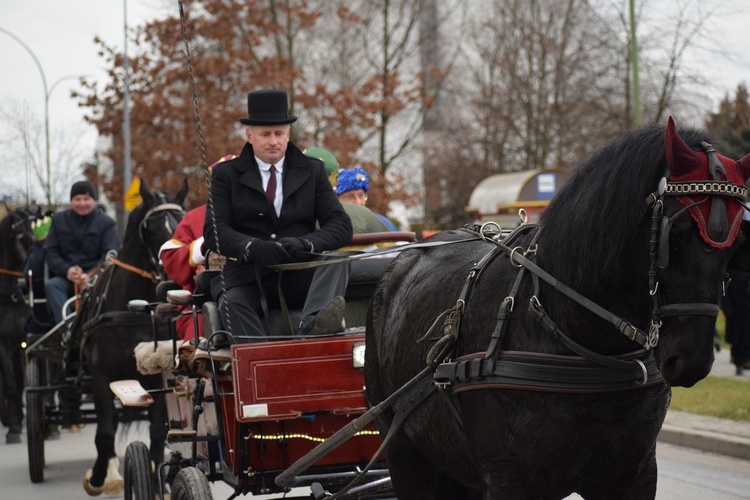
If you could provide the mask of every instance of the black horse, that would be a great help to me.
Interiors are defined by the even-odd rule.
[[[0,315],[2,326],[0,326],[0,376],[2,380],[3,397],[0,402],[3,407],[3,422],[9,429],[6,435],[6,444],[19,443],[21,438],[23,415],[22,401],[23,387],[23,343],[26,337],[24,328],[28,317],[28,307],[18,283],[19,278],[23,276],[23,269],[34,241],[34,236],[31,226],[31,218],[25,210],[8,211],[7,215],[0,221]]]
[[[654,498],[657,478],[655,446],[670,400],[670,386],[691,386],[709,374],[713,359],[713,332],[727,267],[748,269],[747,227],[741,225],[746,183],[750,172],[750,155],[736,162],[716,154],[701,130],[677,131],[671,118],[667,127],[651,126],[628,133],[595,152],[551,202],[537,226],[528,224],[511,234],[475,228],[442,233],[431,241],[453,243],[406,251],[393,262],[376,290],[368,320],[365,370],[367,394],[372,405],[382,402],[429,364],[427,382],[386,411],[379,419],[381,434],[393,427],[387,460],[398,499],[429,498],[521,499],[562,498],[575,492],[586,498]]]
[[[188,188],[187,179],[179,192],[172,199],[159,192],[150,193],[142,182],[140,192],[143,202],[130,213],[121,251],[116,259],[110,259],[104,269],[96,275],[94,284],[83,293],[74,328],[79,339],[81,352],[88,364],[92,382],[92,390],[97,420],[96,437],[97,458],[93,467],[84,476],[84,488],[90,495],[107,494],[121,494],[124,488],[115,451],[115,435],[118,423],[118,418],[109,384],[114,380],[137,379],[148,389],[162,388],[161,376],[142,376],[136,369],[134,349],[138,343],[154,340],[155,333],[160,340],[169,338],[168,330],[164,324],[154,329],[148,316],[128,312],[127,303],[133,299],[156,300],[155,284],[160,280],[158,254],[159,247],[169,239],[184,213],[182,207]],[[166,405],[162,394],[155,393],[155,403],[149,407],[151,460],[157,465],[163,461],[167,427]]]

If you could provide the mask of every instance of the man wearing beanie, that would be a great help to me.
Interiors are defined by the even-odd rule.
[[[88,282],[89,272],[101,264],[109,250],[119,250],[120,244],[114,220],[96,208],[96,192],[89,180],[75,182],[71,188],[70,199],[71,208],[57,213],[53,216],[51,226],[44,245],[45,251],[45,261],[49,269],[50,278],[45,285],[46,301],[57,324],[62,320],[64,303],[74,292],[74,286],[84,287]]]
[[[348,169],[340,170],[338,175],[337,182],[335,189],[339,199],[343,203],[345,202],[365,206],[368,198],[369,180],[367,172],[361,166]],[[383,215],[375,213],[375,216],[386,226],[388,231],[398,231],[398,229],[392,221]]]

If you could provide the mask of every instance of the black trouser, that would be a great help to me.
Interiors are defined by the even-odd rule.
[[[350,270],[350,263],[341,263],[311,269],[279,273],[267,272],[261,277],[262,289],[255,283],[233,287],[222,292],[220,279],[212,280],[212,295],[218,302],[224,327],[240,342],[254,340],[241,337],[264,337],[268,335],[284,335],[288,332],[267,332],[260,318],[263,312],[262,300],[264,295],[269,311],[280,308],[279,287],[279,277],[287,308],[292,309],[302,309],[302,317],[316,313],[325,307],[335,296],[344,296],[348,282]],[[228,313],[230,325],[225,321]]]

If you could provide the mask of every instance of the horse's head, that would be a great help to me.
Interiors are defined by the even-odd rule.
[[[689,145],[680,137],[671,117],[665,133],[666,158],[668,174],[652,197],[651,264],[649,283],[653,304],[650,333],[663,377],[669,385],[691,386],[707,375],[713,362],[713,333],[728,266],[750,269],[750,249],[748,245],[748,227],[743,227],[744,202],[747,196],[745,183],[750,176],[750,155],[736,161],[717,154],[711,145],[705,142]]]
[[[26,261],[30,250],[34,242],[34,234],[32,228],[32,218],[28,212],[22,209],[16,210],[8,210],[7,215],[0,224],[0,234],[2,234],[3,246],[6,248],[4,257],[7,261],[5,265],[16,267],[18,265],[23,266]]]
[[[176,195],[170,196],[160,191],[149,192],[145,182],[141,181],[140,192],[142,203],[134,209],[130,216],[126,233],[123,243],[123,250],[125,249],[133,235],[137,233],[140,248],[145,248],[148,253],[148,258],[152,270],[158,269],[158,252],[162,244],[171,238],[173,233],[185,213],[182,206],[188,191],[188,183],[186,178],[181,188]]]

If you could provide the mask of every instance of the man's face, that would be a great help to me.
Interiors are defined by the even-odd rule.
[[[87,215],[93,211],[95,207],[95,199],[87,194],[80,194],[75,196],[71,200],[71,207],[74,212],[78,215],[83,216]]]
[[[269,164],[277,164],[285,155],[290,137],[290,125],[269,125],[267,126],[251,126],[246,129],[246,134],[247,140],[253,147],[254,154],[263,161]]]
[[[342,193],[338,197],[340,201],[345,202],[356,204],[360,205],[365,206],[367,201],[367,193],[362,189],[357,189]]]

